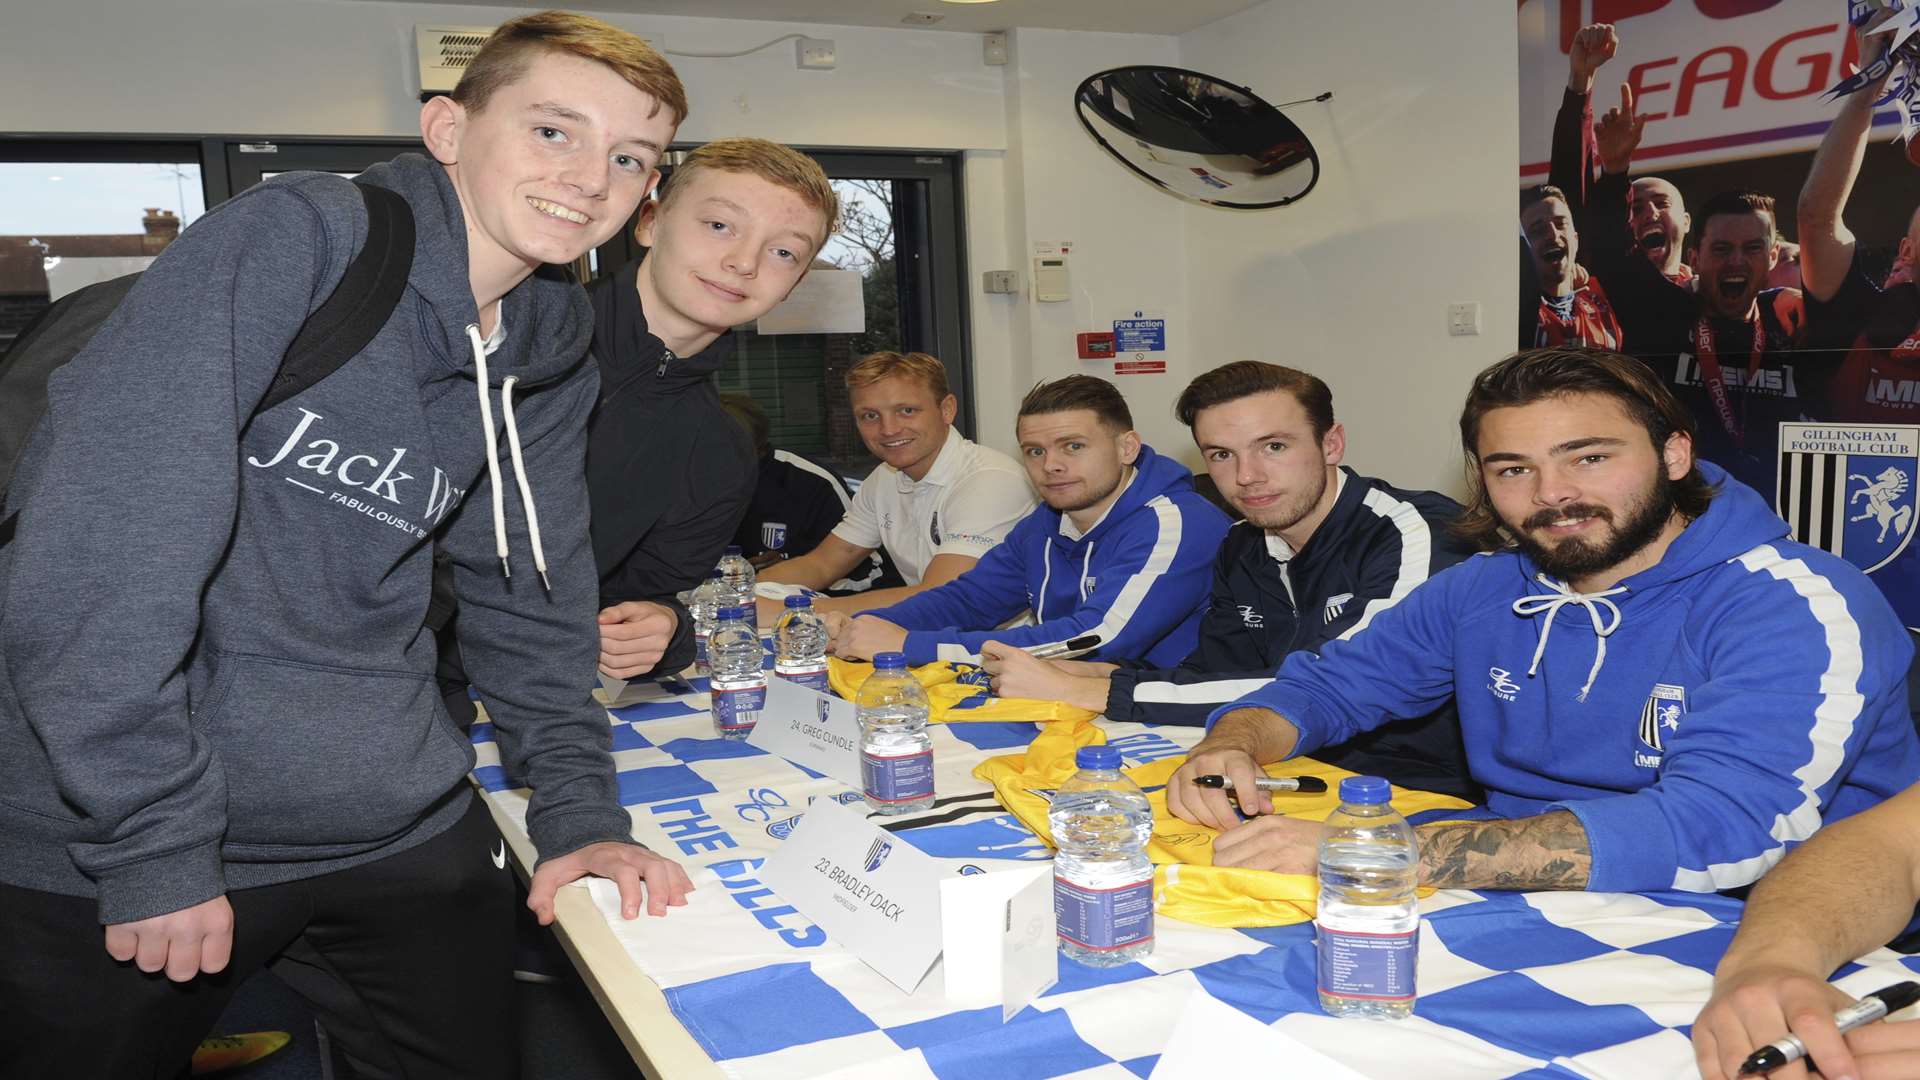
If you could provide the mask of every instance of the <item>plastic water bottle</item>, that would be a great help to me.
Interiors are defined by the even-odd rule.
[[[926,730],[930,707],[924,690],[906,667],[904,653],[885,652],[873,656],[874,670],[861,685],[856,697],[856,708],[861,730],[861,757],[864,795],[868,806],[879,814],[894,815],[927,809],[933,804],[935,788],[931,737]]]
[[[696,670],[698,674],[705,675],[710,673],[709,651],[709,639],[717,621],[718,612],[722,606],[722,593],[725,588],[722,571],[717,568],[709,573],[708,580],[700,584],[693,592],[688,608],[694,624],[694,633],[696,648]]]
[[[1319,1004],[1329,1016],[1402,1019],[1413,1012],[1419,919],[1416,885],[1418,872],[1417,847],[1414,830],[1390,804],[1390,783],[1380,777],[1351,777],[1340,782],[1341,807],[1326,820],[1318,850],[1319,895],[1316,916]]]
[[[777,676],[822,693],[831,693],[826,655],[828,636],[824,620],[813,610],[811,596],[793,595],[785,599],[785,611],[776,625],[773,634],[775,646],[775,672]]]
[[[745,739],[751,732],[765,703],[766,677],[764,666],[765,651],[755,624],[755,607],[750,604],[721,609],[719,621],[708,644],[712,670],[710,690],[711,711],[718,734],[725,739]]]
[[[1057,849],[1054,864],[1054,907],[1060,951],[1069,958],[1094,967],[1118,966],[1151,954],[1154,945],[1153,868],[1145,850],[1152,833],[1152,812],[1146,795],[1122,771],[1119,749],[1103,745],[1079,748],[1074,759],[1079,771],[1057,790],[1050,807],[1049,824]]]
[[[748,604],[753,602],[756,579],[756,573],[750,561],[744,558],[742,546],[728,545],[717,567],[721,571],[726,587],[736,599],[733,603]]]

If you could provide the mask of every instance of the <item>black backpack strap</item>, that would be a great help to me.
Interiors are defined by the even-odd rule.
[[[309,316],[288,349],[266,396],[254,410],[256,416],[320,382],[367,346],[392,315],[407,285],[416,237],[411,210],[404,198],[389,189],[355,182],[366,204],[369,224],[366,241],[327,300]]]
[[[255,416],[315,385],[365,348],[391,317],[403,294],[409,277],[415,244],[415,225],[409,204],[394,191],[355,181],[365,204],[369,220],[367,239],[326,301],[308,317],[288,348],[267,393],[251,415]],[[18,510],[0,520],[0,548],[8,544],[16,533]],[[92,290],[119,289],[111,301],[115,306],[131,287],[134,275]],[[22,349],[18,340],[6,355]],[[42,322],[50,326],[54,323],[43,316]]]

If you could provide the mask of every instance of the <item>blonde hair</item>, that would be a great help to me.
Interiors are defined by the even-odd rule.
[[[840,208],[838,197],[823,169],[813,158],[780,144],[759,138],[741,137],[714,140],[692,151],[673,170],[660,189],[660,208],[664,210],[679,191],[691,184],[693,178],[706,169],[752,175],[793,193],[806,205],[823,215],[823,238],[837,229]]]
[[[850,391],[877,383],[889,378],[902,377],[919,381],[933,392],[936,400],[943,401],[950,394],[945,367],[940,360],[926,353],[882,351],[864,357],[847,370],[845,377],[846,388]]]
[[[492,32],[463,74],[450,96],[470,112],[479,113],[496,92],[522,78],[537,55],[550,52],[563,53],[606,65],[629,84],[655,100],[654,116],[662,106],[672,112],[676,128],[689,113],[685,89],[669,62],[639,36],[589,16],[550,9],[506,22]]]

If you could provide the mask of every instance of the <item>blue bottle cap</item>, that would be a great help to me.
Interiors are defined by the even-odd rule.
[[[1116,747],[1109,745],[1093,745],[1079,748],[1076,752],[1075,759],[1076,766],[1081,769],[1116,770],[1121,767],[1121,754]]]
[[[738,545],[728,545],[725,549],[724,556],[741,556],[743,552],[742,546]]]
[[[711,570],[708,576],[710,580],[718,580],[724,578],[724,572],[717,566]]]
[[[1342,802],[1363,805],[1375,805],[1389,803],[1391,791],[1389,782],[1385,778],[1369,776],[1348,777],[1340,782],[1339,795]]]
[[[881,652],[873,656],[873,664],[876,670],[904,670],[906,666],[904,652]]]
[[[788,595],[784,601],[784,606],[789,609],[806,608],[811,607],[811,596],[804,594]]]

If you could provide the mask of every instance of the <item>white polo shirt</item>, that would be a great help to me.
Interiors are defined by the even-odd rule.
[[[880,464],[861,485],[833,534],[848,543],[863,548],[885,548],[909,586],[919,584],[930,561],[939,554],[957,554],[977,559],[1001,541],[1038,501],[1021,466],[1003,453],[978,445],[951,428],[925,479],[916,481],[888,464]]]

